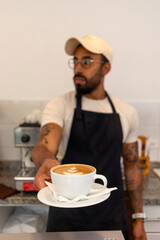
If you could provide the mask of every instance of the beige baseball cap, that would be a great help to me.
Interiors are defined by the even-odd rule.
[[[68,39],[65,45],[65,50],[67,54],[73,56],[75,52],[75,51],[79,44],[80,44],[87,50],[93,53],[97,54],[101,54],[105,56],[109,61],[111,63],[112,63],[113,53],[112,49],[105,40],[102,39],[96,36],[92,35],[87,35],[80,39],[72,37],[73,38]]]

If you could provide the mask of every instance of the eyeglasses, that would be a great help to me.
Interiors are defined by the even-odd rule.
[[[80,61],[77,60],[79,59],[71,58],[73,59],[69,59],[68,64],[71,69],[74,69],[79,62],[83,68],[86,69],[90,68],[93,63],[106,63],[103,61],[96,61],[91,58],[84,58]]]

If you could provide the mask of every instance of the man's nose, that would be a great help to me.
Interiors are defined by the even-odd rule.
[[[81,62],[79,62],[75,65],[74,70],[74,72],[82,72],[83,68]]]

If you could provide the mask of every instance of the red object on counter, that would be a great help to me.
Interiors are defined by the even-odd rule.
[[[34,182],[23,182],[23,190],[26,191],[38,191],[38,189],[34,184]]]

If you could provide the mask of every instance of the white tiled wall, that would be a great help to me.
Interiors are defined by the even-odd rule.
[[[137,110],[139,115],[140,124],[139,131],[139,135],[143,135],[149,137],[147,136],[152,136],[152,141],[150,149],[150,157],[151,161],[160,161],[160,102],[158,101],[132,101],[128,102],[133,105]]]
[[[37,109],[42,110],[47,101],[35,100],[0,100],[0,160],[20,160],[20,150],[19,148],[15,148],[14,143],[14,130],[20,123],[24,122],[24,118],[28,116],[30,114],[35,110]]]
[[[48,100],[0,100],[0,160],[20,160],[21,157],[19,148],[15,148],[14,143],[14,130],[19,124],[23,122],[24,118],[30,114],[37,109],[42,110],[47,101]],[[160,161],[160,102],[129,101],[129,103],[133,105],[137,110],[140,118],[140,122],[139,135],[152,136],[154,141],[150,150],[150,155],[151,161]]]

